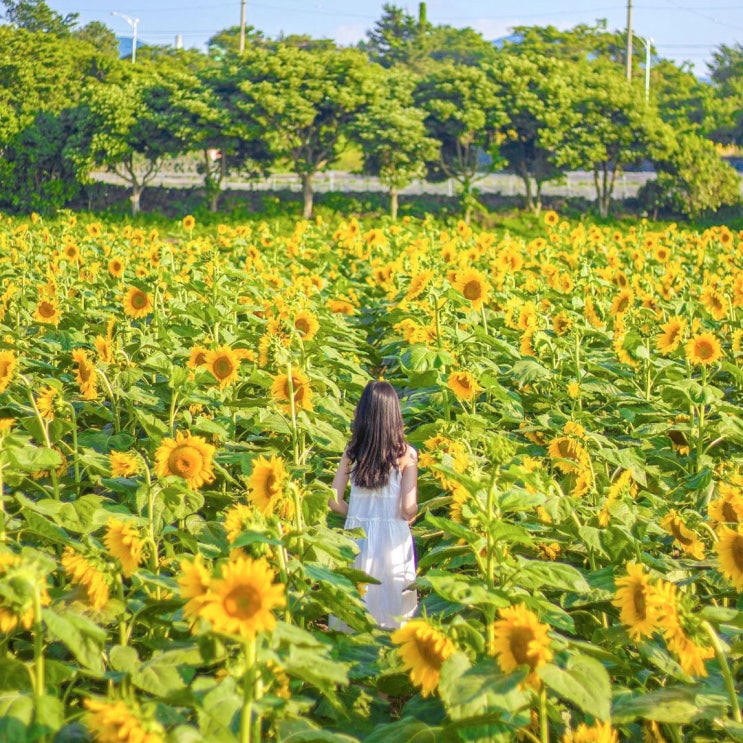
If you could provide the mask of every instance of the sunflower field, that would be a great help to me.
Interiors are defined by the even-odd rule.
[[[429,219],[363,225],[358,219],[199,225],[193,217],[154,228],[71,215],[49,221],[3,217],[0,225],[0,740],[147,743],[493,741],[743,741],[740,695],[743,677],[743,235],[721,226],[698,232],[676,225],[617,228],[570,222],[548,211],[536,239]],[[388,379],[400,393],[409,441],[420,451],[419,515],[413,529],[417,549],[419,610],[414,620],[392,634],[375,628],[364,608],[363,593],[371,578],[353,568],[356,539],[328,509],[329,483],[348,438],[353,408],[371,378]],[[329,616],[343,620],[350,632],[329,630]]]

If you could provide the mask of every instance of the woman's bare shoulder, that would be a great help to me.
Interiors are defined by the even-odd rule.
[[[418,454],[416,449],[412,445],[408,444],[405,452],[399,461],[400,471],[404,470],[409,465],[417,466],[418,462]]]

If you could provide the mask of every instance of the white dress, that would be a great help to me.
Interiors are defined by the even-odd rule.
[[[362,528],[367,537],[357,540],[360,551],[355,560],[354,567],[379,580],[380,584],[367,584],[364,599],[367,609],[381,627],[387,629],[399,628],[415,611],[417,604],[417,592],[411,586],[415,580],[416,573],[413,540],[409,524],[400,514],[401,496],[401,470],[392,468],[386,487],[374,489],[360,488],[351,483],[348,512],[345,524],[345,529]]]

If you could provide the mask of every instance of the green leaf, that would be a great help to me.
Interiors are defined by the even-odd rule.
[[[596,659],[582,655],[570,656],[564,670],[553,664],[548,664],[538,669],[538,674],[549,688],[565,700],[571,702],[584,711],[605,721],[611,718],[611,685],[608,673],[603,665]]]
[[[278,724],[278,739],[283,743],[358,743],[358,738],[353,737],[343,734],[326,731],[316,725],[309,720],[305,719],[294,720],[293,718],[288,720],[281,720]]]
[[[365,743],[448,743],[442,728],[437,726],[430,726],[423,722],[409,718],[405,718],[396,722],[383,726],[364,739]]]
[[[32,680],[31,673],[26,664],[18,660],[11,658],[0,659],[0,692],[19,691],[32,691]]]
[[[46,694],[35,699],[33,724],[29,733],[29,740],[35,740],[43,737],[52,736],[64,725],[65,719],[65,712],[64,705],[60,698]]]
[[[481,605],[488,605],[496,607],[504,607],[509,605],[509,600],[501,594],[489,590],[480,577],[467,576],[463,574],[431,570],[424,576],[418,579],[417,584],[423,586],[430,586],[434,592],[449,602],[457,603],[468,606]]]
[[[140,661],[136,649],[130,646],[115,645],[109,650],[109,660],[113,670],[130,673],[135,670]]]
[[[69,611],[58,613],[51,609],[44,609],[42,613],[43,620],[50,635],[55,639],[63,643],[84,667],[95,674],[103,674],[103,649],[107,636],[106,631],[89,619],[81,615]]]
[[[5,743],[28,743],[28,728],[31,723],[33,715],[33,700],[31,695],[18,692],[9,692],[0,695],[0,739]]]
[[[177,699],[179,694],[184,691],[196,672],[196,668],[202,661],[200,651],[196,648],[185,650],[174,650],[155,655],[153,658],[131,671],[131,682],[140,689],[157,697],[165,699],[173,698]]]
[[[732,608],[728,608],[708,605],[702,609],[700,614],[701,618],[710,621],[711,623],[729,625],[738,629],[743,629],[743,611]]]
[[[697,701],[699,687],[687,686],[674,686],[632,696],[627,695],[616,699],[612,711],[612,720],[619,724],[627,723],[639,718],[672,724],[687,724],[703,717],[724,716],[725,712],[724,708],[707,710],[701,709]]]
[[[519,563],[518,580],[520,585],[526,588],[539,588],[546,586],[560,590],[584,593],[589,591],[590,587],[582,573],[571,565],[556,562],[551,563],[535,560],[529,560],[519,557]]]

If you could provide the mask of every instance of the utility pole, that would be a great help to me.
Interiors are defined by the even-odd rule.
[[[240,28],[239,54],[243,55],[245,48],[245,38],[246,16],[246,0],[241,0]]]
[[[140,21],[140,18],[132,18],[125,14],[113,11],[111,15],[120,17],[130,25],[132,29],[132,42],[131,61],[134,65],[136,61],[137,37],[137,27]]]
[[[626,64],[626,76],[628,81],[631,81],[632,77],[632,58],[633,44],[632,21],[632,0],[627,0],[627,41]]]

